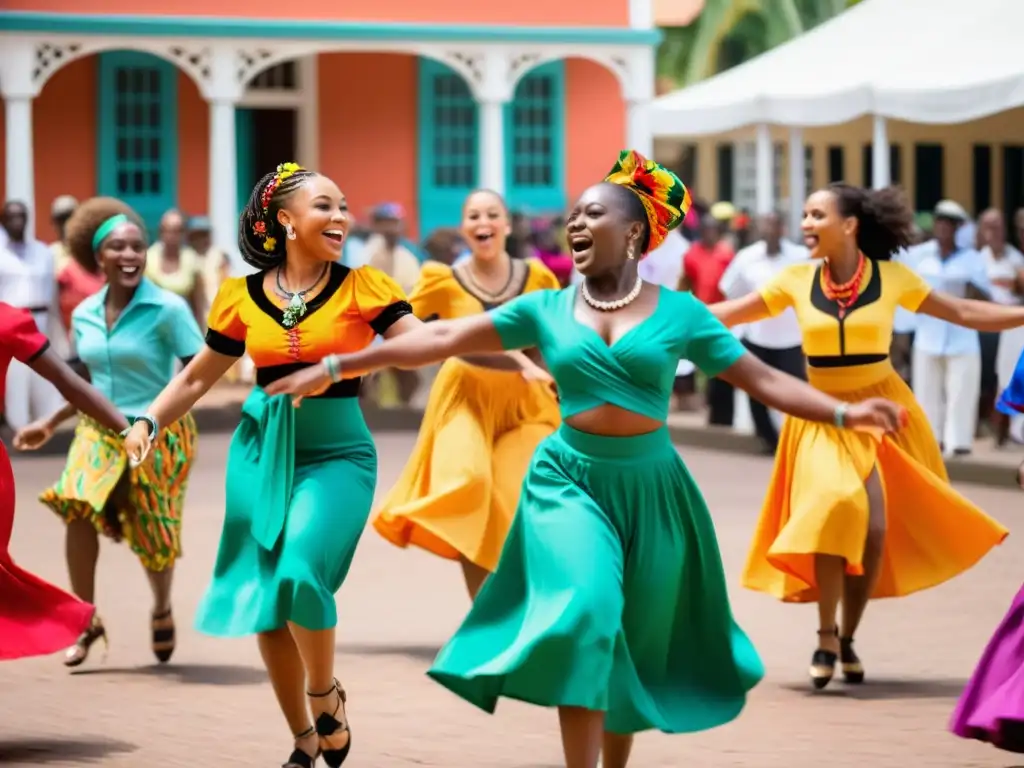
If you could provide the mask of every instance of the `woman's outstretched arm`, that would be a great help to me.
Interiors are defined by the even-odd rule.
[[[67,410],[72,408],[93,418],[109,429],[120,432],[129,426],[125,416],[84,378],[79,375],[49,347],[45,352],[29,363],[29,367],[54,385],[68,403]]]
[[[451,320],[441,320],[421,324],[416,328],[388,338],[382,343],[349,353],[333,355],[327,363],[322,362],[274,382],[265,388],[268,395],[286,394],[304,395],[322,388],[332,380],[328,366],[336,364],[335,378],[363,375],[384,368],[396,368],[413,369],[439,362],[451,357],[474,354],[499,353],[504,351],[501,339],[489,314],[484,313]]]
[[[712,314],[727,328],[763,320],[771,316],[769,309],[761,294],[755,291],[741,297],[716,303],[708,306]]]
[[[932,291],[924,299],[917,310],[918,314],[924,314],[978,331],[996,332],[1024,326],[1024,306],[1006,305],[980,300],[959,298],[940,292]]]
[[[147,412],[161,427],[173,423],[188,413],[199,399],[226,373],[237,360],[237,357],[221,354],[205,346],[191,360],[175,378],[171,380],[150,406]]]

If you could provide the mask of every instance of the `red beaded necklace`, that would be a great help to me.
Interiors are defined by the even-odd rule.
[[[839,319],[843,319],[850,308],[854,305],[860,294],[860,287],[866,264],[866,260],[864,254],[860,252],[857,266],[854,274],[849,281],[840,284],[834,283],[827,261],[821,271],[823,292],[828,299],[837,302]]]

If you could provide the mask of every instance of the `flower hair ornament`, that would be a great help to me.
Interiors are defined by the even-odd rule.
[[[649,226],[649,236],[644,255],[654,250],[663,243],[669,231],[680,225],[691,206],[690,192],[676,175],[661,165],[644,157],[636,150],[622,150],[615,165],[604,181],[628,188],[639,198],[646,212]]]
[[[266,218],[273,197],[281,183],[296,173],[304,170],[301,166],[293,162],[289,162],[278,165],[274,176],[266,185],[260,195],[260,206],[263,217],[252,223],[253,233],[263,240],[263,250],[270,254],[276,249],[277,239],[269,235]]]

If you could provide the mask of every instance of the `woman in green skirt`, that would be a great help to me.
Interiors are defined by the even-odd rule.
[[[525,482],[518,511],[495,573],[488,579],[462,626],[437,657],[429,675],[466,700],[491,713],[501,696],[558,708],[567,767],[594,768],[603,749],[606,768],[626,765],[634,733],[653,728],[677,734],[711,728],[735,719],[764,670],[757,652],[732,617],[713,524],[702,496],[672,444],[665,424],[677,360],[690,359],[711,376],[721,376],[773,408],[811,420],[895,430],[899,408],[882,400],[846,405],[756,360],[693,296],[642,282],[637,273],[638,259],[660,244],[690,206],[687,191],[671,171],[626,150],[605,182],[585,191],[566,223],[576,268],[586,277],[581,286],[524,295],[485,315],[432,323],[372,349],[329,357],[320,365],[274,383],[267,391],[292,394],[297,402],[350,369],[420,366],[455,355],[539,347],[558,386],[564,425],[538,447]]]
[[[334,596],[345,578],[370,511],[376,482],[376,450],[358,404],[359,378],[348,378],[321,389],[302,411],[295,411],[286,397],[270,398],[265,387],[277,379],[313,364],[338,347],[354,352],[371,344],[376,335],[393,336],[418,325],[400,288],[385,274],[370,266],[351,270],[338,262],[351,223],[346,199],[331,179],[286,163],[259,181],[240,220],[239,250],[257,273],[224,281],[210,311],[205,348],[155,400],[125,439],[128,455],[141,462],[155,433],[182,416],[247,351],[255,365],[257,386],[243,406],[242,418],[231,443],[227,460],[226,515],[213,578],[198,612],[197,629],[223,638],[255,634],[278,700],[296,741],[287,768],[310,768],[319,753],[332,768],[343,764],[351,747],[344,692],[334,678],[336,609]]]

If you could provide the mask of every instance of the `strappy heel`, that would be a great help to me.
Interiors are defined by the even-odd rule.
[[[104,644],[104,661],[109,647],[108,637],[105,628],[100,619],[95,616],[89,626],[79,636],[75,644],[66,651],[64,665],[69,668],[77,667],[84,663],[89,656],[91,648],[98,640],[102,640]]]
[[[835,666],[838,656],[835,652],[824,649],[818,647],[812,656],[810,671],[810,676],[814,688],[820,690],[826,687],[834,676]],[[834,628],[827,630],[818,630],[817,634],[821,637],[838,636],[838,628]]]
[[[159,614],[153,614],[151,618],[151,647],[155,656],[160,663],[167,663],[171,658],[176,648],[176,630],[171,609]]]
[[[321,693],[315,693],[307,692],[307,696],[314,698],[323,698],[336,693],[338,697],[338,704],[331,714],[324,712],[317,717],[315,723],[315,731],[321,740],[333,736],[348,732],[348,740],[344,747],[337,749],[321,749],[321,755],[329,768],[339,768],[344,762],[349,754],[352,742],[352,734],[348,724],[347,711],[344,724],[336,719],[337,714],[347,702],[347,695],[335,678],[333,687],[328,691]]]
[[[319,749],[317,755],[311,755],[299,748],[297,744],[299,740],[312,736],[317,735],[316,727],[312,727],[294,736],[296,742],[296,746],[286,762],[280,768],[314,768],[316,760],[319,755]]]
[[[842,671],[845,682],[852,684],[860,684],[864,682],[865,674],[863,664],[853,648],[853,637],[840,637],[840,658]]]

